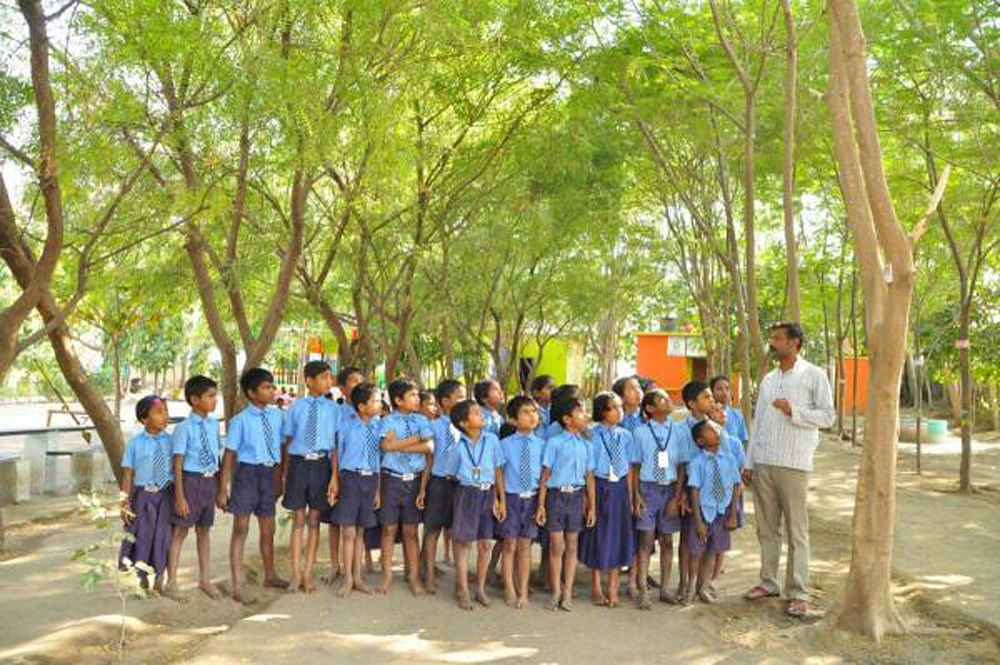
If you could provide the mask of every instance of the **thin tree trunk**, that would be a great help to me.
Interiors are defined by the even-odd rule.
[[[786,32],[786,59],[787,65],[785,83],[783,178],[783,207],[786,261],[786,310],[788,318],[795,321],[801,321],[800,287],[799,287],[797,242],[795,230],[795,132],[796,110],[797,60],[797,40],[795,22],[790,0],[782,0],[782,8],[784,16]]]

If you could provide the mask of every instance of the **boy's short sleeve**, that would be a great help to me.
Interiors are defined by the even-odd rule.
[[[498,439],[492,438],[494,466],[496,468],[500,468],[504,466],[506,457],[504,453],[503,448]]]
[[[418,425],[420,439],[422,440],[434,439],[434,433],[429,420],[422,415],[419,420],[419,427]]]
[[[460,464],[461,458],[460,454],[453,454],[445,457],[444,468],[444,473],[449,476],[457,476]]]
[[[627,458],[630,464],[641,464],[641,450],[635,436],[627,430],[622,430],[622,439],[626,453]]]
[[[702,483],[702,465],[699,459],[693,459],[688,466],[688,481],[687,483],[688,487],[700,487]]]
[[[386,437],[390,431],[394,433],[396,439],[400,439],[400,433],[397,431],[399,426],[399,420],[394,413],[381,420],[378,434],[378,438],[380,441]]]
[[[294,428],[295,419],[293,416],[300,404],[305,403],[301,400],[294,403],[287,413],[282,412],[283,419],[281,429],[282,439],[286,438],[290,438],[294,436],[295,426]]]
[[[243,419],[237,416],[230,420],[227,428],[225,448],[232,451],[238,451],[240,440],[243,434],[243,425],[242,423]]]
[[[176,426],[171,436],[172,450],[172,455],[185,455],[187,451],[188,439],[189,441],[190,420],[186,419]]]
[[[135,438],[133,437],[127,444],[123,455],[122,464],[123,468],[134,468],[135,444]]]
[[[556,455],[556,451],[555,450],[557,446],[555,439],[551,439],[546,442],[543,450],[542,463],[543,467],[546,467],[552,470]]]

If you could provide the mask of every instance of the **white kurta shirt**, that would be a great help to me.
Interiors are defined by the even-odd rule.
[[[836,418],[828,376],[819,368],[799,356],[790,370],[784,372],[779,366],[766,375],[761,384],[747,452],[746,469],[753,469],[755,464],[780,466],[806,471],[812,471],[814,454],[819,440],[819,429],[833,426]],[[787,416],[773,405],[774,400],[784,398],[791,404],[792,416]]]

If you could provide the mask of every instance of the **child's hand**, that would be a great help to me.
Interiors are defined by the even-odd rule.
[[[669,501],[666,507],[666,513],[667,517],[674,518],[678,517],[680,513],[680,506],[679,502],[676,497]]]
[[[633,515],[637,518],[641,517],[641,516],[645,507],[644,500],[638,495],[633,503]]]
[[[129,502],[123,502],[120,513],[124,526],[128,526],[132,522],[134,518],[134,514],[132,511],[131,506]]]
[[[680,496],[680,514],[683,515],[691,514],[692,510],[689,494],[687,492],[683,492]]]
[[[229,494],[227,488],[220,484],[219,488],[216,495],[216,504],[219,509],[223,511],[228,510]]]
[[[700,519],[696,525],[696,532],[699,542],[704,543],[707,541],[708,535],[708,530],[707,526]]]
[[[494,501],[493,512],[494,516],[497,520],[501,522],[505,521],[506,517],[506,509],[505,502],[500,500],[498,497]]]
[[[535,517],[535,521],[538,526],[544,526],[546,521],[546,510],[544,505],[539,505],[536,511]]]
[[[420,490],[416,498],[415,503],[416,507],[422,511],[425,507],[425,498],[426,494],[425,490]]]
[[[328,484],[327,493],[326,497],[329,504],[332,506],[336,504],[339,498],[339,487],[336,479],[332,479]]]
[[[380,508],[380,492],[376,491],[374,495],[373,504],[373,509],[375,510],[379,510]]]
[[[189,514],[189,507],[184,496],[181,494],[175,494],[174,509],[176,515],[186,519]]]
[[[744,485],[750,485],[752,481],[753,474],[753,470],[745,468],[741,472],[742,480]]]
[[[739,528],[737,511],[736,511],[731,508],[727,511],[727,519],[726,524],[727,530],[735,530]]]
[[[586,525],[588,528],[592,528],[596,525],[596,521],[597,521],[595,508],[592,506],[588,506],[586,513]]]
[[[275,494],[276,498],[282,497],[284,492],[285,482],[284,474],[280,472],[276,472],[275,490]]]

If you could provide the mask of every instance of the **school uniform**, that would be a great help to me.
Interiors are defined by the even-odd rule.
[[[690,552],[694,556],[699,556],[703,553],[716,554],[730,549],[730,535],[726,525],[726,513],[732,500],[734,486],[739,485],[740,480],[736,459],[727,451],[720,447],[718,453],[710,453],[704,449],[694,456],[688,466],[688,488],[699,488],[699,505],[691,508],[701,511],[702,519],[708,528],[708,538],[703,544],[697,537],[694,520],[692,518],[687,537]]]
[[[744,417],[742,411],[731,406],[726,406],[724,410],[726,415],[725,431],[738,440],[744,447],[749,440],[749,437]]]
[[[498,438],[492,433],[482,430],[478,441],[473,442],[465,433],[461,433],[454,455],[450,456],[448,471],[458,482],[454,498],[454,516],[452,526],[452,539],[458,542],[494,539],[493,509],[495,494],[494,484],[496,470],[503,467],[504,457]]]
[[[319,511],[329,521],[329,504],[326,497],[331,475],[331,462],[329,456],[333,448],[335,435],[340,417],[340,412],[335,403],[322,396],[308,395],[294,403],[285,416],[282,431],[282,439],[290,439],[286,475],[286,484],[282,504],[288,510],[298,510],[308,508]]]
[[[664,423],[651,419],[635,429],[633,434],[634,444],[639,461],[639,488],[644,506],[635,524],[637,531],[652,531],[662,534],[671,534],[679,532],[682,526],[680,517],[668,517],[667,506],[675,497],[679,466],[689,454],[682,430],[686,428],[668,417]]]
[[[500,432],[500,427],[504,424],[505,420],[501,413],[495,411],[484,405],[480,405],[481,412],[484,419],[484,430],[490,432],[499,438]]]
[[[537,507],[537,492],[540,480],[545,443],[537,434],[516,433],[500,441],[504,462],[503,470],[505,485],[506,519],[498,524],[498,536],[504,539],[515,539],[520,538],[535,539],[539,533],[535,518]]]
[[[422,520],[422,512],[416,505],[416,499],[420,489],[420,475],[426,467],[425,455],[421,453],[412,453],[393,451],[384,453],[381,468],[381,502],[380,525],[417,524]],[[381,435],[383,439],[392,431],[397,440],[404,439],[417,435],[423,440],[433,439],[433,433],[426,418],[418,413],[404,414],[395,410],[383,420]]]
[[[619,426],[621,427],[630,433],[634,433],[637,428],[643,425],[643,422],[640,409],[633,412],[625,414]]]
[[[214,524],[215,502],[218,485],[218,473],[220,466],[220,448],[219,423],[215,417],[210,414],[204,416],[191,412],[187,418],[176,426],[172,435],[173,455],[183,455],[183,483],[184,497],[188,507],[188,516],[172,515],[171,523],[186,527],[198,526],[203,527],[210,527]]]
[[[594,465],[596,523],[594,527],[585,529],[580,538],[579,560],[592,570],[604,570],[630,565],[636,552],[636,542],[627,477],[631,465],[641,462],[631,434],[621,427],[610,427],[600,424],[591,429],[590,450]]]
[[[727,430],[723,429],[720,433],[722,447],[730,453],[736,461],[738,473],[742,471],[746,463],[746,453],[742,442],[738,439],[730,434]],[[737,511],[738,528],[745,526],[745,519],[744,498],[742,494],[738,498],[736,507]]]
[[[122,467],[133,470],[133,488],[129,498],[133,519],[125,530],[132,537],[124,539],[119,552],[119,560],[126,559],[134,563],[141,562],[150,565],[159,576],[166,568],[168,552],[172,536],[171,519],[173,513],[172,472],[171,462],[173,451],[171,435],[165,431],[154,435],[143,429],[128,442],[122,460]]]
[[[587,472],[594,472],[594,462],[592,452],[588,443],[578,434],[565,431],[548,441],[545,447],[543,457],[543,466],[551,471],[547,485],[546,508],[546,529],[550,532],[578,533],[583,529],[586,504],[586,486]]]
[[[434,440],[434,452],[432,460],[431,474],[428,482],[425,505],[424,518],[425,530],[435,530],[451,527],[453,520],[454,498],[458,482],[449,470],[453,467],[453,457],[456,453],[456,447],[460,433],[453,425],[448,415],[443,415],[430,423]]]
[[[271,405],[262,408],[250,404],[229,422],[225,447],[236,453],[238,463],[232,484],[229,512],[235,515],[255,515],[259,518],[273,517],[275,513],[277,472],[281,453],[282,412]]]
[[[336,449],[339,471],[339,498],[331,512],[331,522],[343,526],[354,526],[367,529],[377,526],[374,503],[381,453],[379,446],[381,438],[381,426],[378,418],[372,417],[367,424],[360,417],[344,419],[340,424],[336,438]]]
[[[565,431],[561,423],[557,422],[550,422],[548,426],[545,429],[543,439],[547,441],[564,433]]]
[[[537,408],[539,417],[539,425],[534,429],[534,434],[544,440],[544,435],[547,428],[551,422],[551,406],[544,406],[539,404]]]

